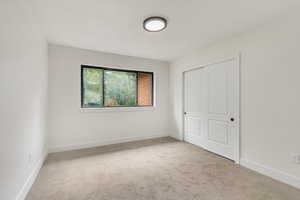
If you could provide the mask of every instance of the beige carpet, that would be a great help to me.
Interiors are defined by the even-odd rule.
[[[29,200],[300,200],[300,191],[294,188],[234,164],[229,160],[219,157],[200,148],[190,144],[177,141],[170,138],[161,138],[150,140],[140,141],[81,150],[50,154],[40,172],[38,177],[26,199]]]

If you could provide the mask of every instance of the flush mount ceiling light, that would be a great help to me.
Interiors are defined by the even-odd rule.
[[[153,32],[158,32],[164,30],[167,26],[167,20],[165,18],[156,16],[154,17],[150,17],[145,19],[143,23],[143,26],[146,31]]]

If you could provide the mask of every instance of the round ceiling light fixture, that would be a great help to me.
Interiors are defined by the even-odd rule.
[[[143,23],[143,26],[146,31],[153,32],[159,32],[163,30],[167,27],[167,20],[165,18],[156,16],[151,17],[147,18],[146,18]]]

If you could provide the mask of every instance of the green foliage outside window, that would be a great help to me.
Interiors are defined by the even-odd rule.
[[[104,93],[104,105],[107,106],[136,106],[137,102],[136,101],[136,82],[137,80],[136,73],[120,71],[115,71],[105,70],[104,73],[104,88],[105,86]]]
[[[114,70],[92,67],[82,67],[82,107],[90,108],[97,107],[107,107],[130,106],[137,106],[137,72],[126,71]]]
[[[103,79],[103,69],[89,68],[83,68],[83,88],[84,92],[83,101],[83,106],[86,107],[99,107],[103,106],[103,84],[102,86]]]

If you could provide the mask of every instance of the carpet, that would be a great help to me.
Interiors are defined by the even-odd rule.
[[[300,190],[279,182],[250,170],[235,164],[231,161],[204,150],[196,146],[167,137],[105,146],[93,148],[49,154],[32,188],[27,196],[26,200],[300,200]]]

